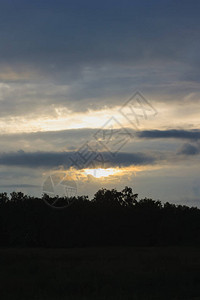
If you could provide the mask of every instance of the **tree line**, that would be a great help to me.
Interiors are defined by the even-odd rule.
[[[195,246],[200,246],[200,209],[193,207],[188,207],[184,205],[178,205],[167,203],[162,204],[161,201],[146,198],[138,200],[138,194],[134,194],[130,187],[125,187],[122,191],[103,189],[97,191],[92,200],[89,200],[87,196],[79,196],[71,198],[63,197],[50,197],[45,194],[40,198],[28,196],[20,192],[14,192],[10,194],[10,198],[6,193],[0,193],[0,247],[79,247],[102,246],[164,246],[168,245]]]

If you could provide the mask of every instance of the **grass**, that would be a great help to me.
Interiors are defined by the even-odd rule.
[[[0,298],[3,300],[17,299],[40,300],[85,300],[87,299],[96,300],[156,299],[200,299],[200,252],[198,248],[188,248],[168,247],[159,248],[121,247],[107,247],[103,248],[58,249],[0,249]]]

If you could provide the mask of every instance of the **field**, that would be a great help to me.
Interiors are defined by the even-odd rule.
[[[0,249],[0,296],[2,300],[21,300],[25,299],[32,300],[62,300],[67,299],[71,300],[102,299],[116,300],[153,299],[200,299],[200,249],[196,248],[171,248],[166,247],[160,248],[121,247],[105,248],[53,249]]]

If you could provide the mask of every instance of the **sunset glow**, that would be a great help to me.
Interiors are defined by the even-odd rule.
[[[107,169],[99,168],[97,169],[84,169],[84,173],[87,175],[91,175],[96,178],[108,177],[109,176],[115,175],[121,171],[119,169],[109,168]]]
[[[0,61],[0,127],[1,149],[0,156],[1,178],[1,192],[11,193],[16,190],[39,197],[46,177],[59,180],[59,174],[64,174],[77,185],[77,194],[92,197],[99,188],[118,189],[129,186],[138,192],[156,199],[195,205],[200,196],[199,164],[200,156],[200,130],[199,113],[200,109],[199,60],[199,9],[200,2],[196,1],[170,1],[143,1],[131,1],[115,3],[117,1],[83,1],[45,1],[40,5],[35,1],[3,1],[0,13],[2,23],[0,29],[2,39]]]

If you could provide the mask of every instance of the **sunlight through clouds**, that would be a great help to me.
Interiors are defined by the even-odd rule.
[[[2,192],[6,191],[6,186],[17,186],[25,181],[26,189],[34,180],[34,185],[41,185],[42,174],[46,172],[71,171],[74,180],[80,184],[78,192],[91,193],[101,187],[118,188],[122,185],[136,185],[148,195],[149,190],[158,190],[160,182],[169,189],[167,195],[171,200],[183,197],[181,188],[171,190],[168,185],[170,173],[176,172],[177,167],[182,168],[181,182],[176,176],[173,183],[185,186],[189,172],[191,183],[187,193],[192,198],[192,181],[196,182],[194,198],[200,190],[196,181],[200,182],[198,173],[194,170],[194,166],[199,165],[200,149],[199,143],[200,119],[200,70],[199,66],[200,34],[199,1],[148,1],[148,5],[143,1],[86,1],[40,1],[3,1],[0,11],[1,24],[0,29],[1,42],[0,69],[0,162],[2,186]],[[76,169],[71,169],[70,155],[82,161]],[[92,158],[106,156],[107,163],[93,163]],[[25,180],[20,170],[28,170],[29,176]],[[88,143],[90,150],[85,154],[80,151]],[[190,172],[183,169],[187,164],[190,168]],[[136,101],[135,94],[140,95],[139,102]],[[36,184],[34,174],[38,175]],[[36,187],[34,194],[39,193]]]

